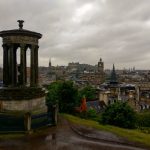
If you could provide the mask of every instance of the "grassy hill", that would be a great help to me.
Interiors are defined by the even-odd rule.
[[[109,125],[103,125],[98,123],[98,122],[90,120],[83,119],[70,115],[66,114],[62,114],[63,118],[64,117],[71,122],[76,124],[78,125],[82,125],[94,128],[100,130],[111,132],[117,135],[125,138],[129,140],[130,141],[134,142],[138,142],[145,145],[150,146],[150,134],[148,133],[144,133],[140,130],[136,129],[126,129],[113,126]]]

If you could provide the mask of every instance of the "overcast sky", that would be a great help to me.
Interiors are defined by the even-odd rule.
[[[25,20],[24,29],[32,30],[41,33],[43,36],[39,44],[39,66],[48,66],[50,57],[53,65],[66,65],[70,62],[77,62],[95,65],[101,56],[105,64],[105,68],[112,68],[113,62],[118,69],[134,67],[140,69],[150,69],[150,0],[0,0],[0,30],[6,30],[18,28],[17,20],[21,19]],[[2,66],[2,47],[0,53],[0,63]],[[0,44],[2,43],[0,39]]]

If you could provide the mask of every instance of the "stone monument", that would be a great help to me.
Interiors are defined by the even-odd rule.
[[[3,43],[2,45],[3,49],[3,86],[0,90],[0,114],[2,114],[6,117],[6,114],[11,114],[12,118],[18,115],[23,118],[23,122],[25,129],[26,130],[30,130],[32,127],[32,115],[39,115],[47,112],[47,108],[45,100],[45,90],[41,87],[39,87],[38,82],[38,50],[39,46],[38,45],[38,40],[43,36],[39,33],[23,29],[23,25],[24,21],[22,20],[18,20],[19,25],[19,29],[10,30],[2,31],[0,33],[0,37],[2,37]],[[27,50],[31,51],[30,52],[30,83],[31,84],[27,85]],[[21,63],[17,64],[17,55],[18,47],[20,50],[20,62]]]

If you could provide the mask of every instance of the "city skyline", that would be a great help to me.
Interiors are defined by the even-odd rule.
[[[94,65],[98,62],[100,57],[102,58],[105,64],[105,68],[111,69],[114,62],[116,69],[130,68],[135,66],[138,69],[150,69],[150,31],[150,12],[149,7],[150,1],[144,0],[128,0],[124,1],[116,0],[81,0],[83,1],[75,0],[66,0],[62,1],[58,0],[30,0],[24,1],[16,0],[10,1],[6,0],[0,2],[0,11],[1,9],[0,17],[1,21],[0,30],[6,30],[19,28],[16,21],[19,19],[25,20],[24,29],[36,31],[43,34],[42,38],[39,45],[39,66],[48,66],[49,58],[51,58],[53,65],[66,65],[70,62],[77,62]],[[0,55],[0,64],[2,67],[2,48],[1,46]],[[2,40],[0,40],[0,45],[2,44]]]

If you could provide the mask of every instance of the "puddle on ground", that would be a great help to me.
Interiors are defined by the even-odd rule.
[[[62,124],[60,127],[58,126],[52,130],[48,131],[47,130],[47,135],[43,135],[35,137],[28,136],[24,138],[10,140],[6,140],[0,141],[0,150],[111,150],[143,150],[145,149],[128,146],[116,144],[100,142],[92,140],[90,140],[78,135],[71,130],[70,127],[65,124],[64,127]]]

